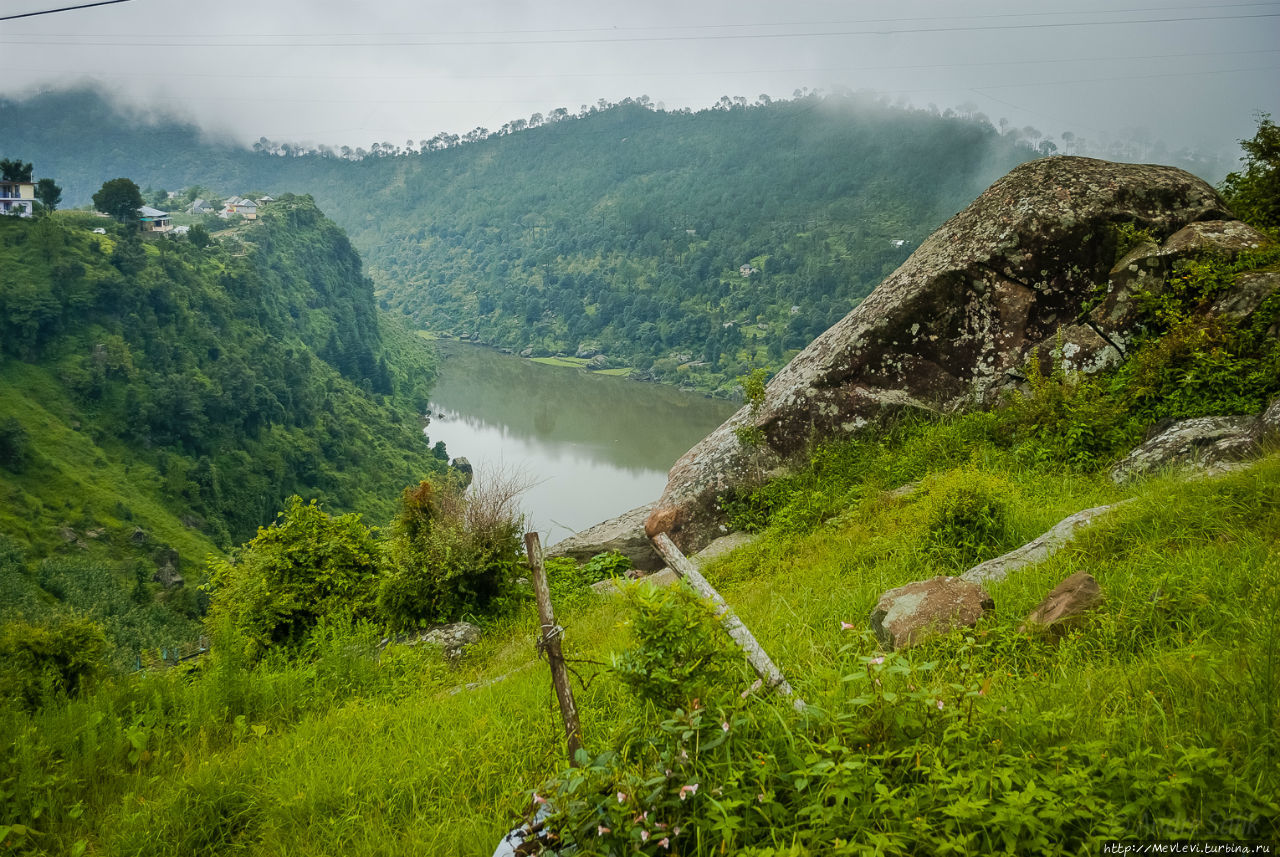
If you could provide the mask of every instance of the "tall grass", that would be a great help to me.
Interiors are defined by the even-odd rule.
[[[4,846],[23,852],[149,855],[487,853],[528,806],[530,795],[564,768],[562,737],[545,668],[534,655],[535,620],[527,610],[489,629],[484,643],[452,666],[428,649],[390,647],[376,655],[376,630],[366,626],[322,626],[306,659],[271,658],[253,667],[224,645],[192,671],[170,670],[108,680],[92,693],[29,712],[0,712],[0,825],[31,830],[6,835]],[[1273,455],[1248,471],[1198,483],[1159,478],[1133,489],[1134,500],[1079,536],[1068,549],[991,587],[997,613],[974,631],[897,655],[929,699],[988,682],[964,741],[1000,741],[999,761],[1025,792],[1029,776],[1052,796],[1133,809],[1126,822],[1071,827],[1076,836],[1207,834],[1221,828],[1274,836],[1277,810],[1280,580],[1280,456]],[[1038,472],[973,443],[969,455],[908,454],[894,464],[862,460],[862,470],[894,475],[865,483],[836,513],[815,515],[806,527],[784,516],[757,546],[740,549],[706,570],[813,708],[836,718],[824,726],[790,720],[753,696],[728,747],[724,775],[754,764],[752,752],[781,754],[777,741],[818,759],[846,753],[867,717],[847,677],[877,652],[871,635],[840,630],[842,621],[862,624],[884,588],[955,569],[953,558],[928,549],[932,508],[950,473],[980,472],[1002,497],[1012,542],[1035,536],[1066,514],[1118,496],[1102,481]],[[567,656],[590,685],[577,685],[587,747],[594,753],[616,745],[638,728],[657,736],[668,713],[631,697],[606,664],[629,644],[619,601],[573,603],[561,613]],[[1022,618],[1055,582],[1080,569],[1096,576],[1108,599],[1089,625],[1054,645],[1015,633]],[[794,814],[776,820],[776,839],[815,853],[837,853],[836,838],[856,841],[857,831],[794,810],[812,804],[793,788],[777,800]],[[941,837],[946,806],[908,786],[899,796]],[[899,850],[925,846],[912,842],[892,818],[877,816],[880,830]],[[993,808],[965,822],[978,832],[1012,822]],[[942,759],[948,742],[933,733],[919,740],[926,757]],[[925,476],[915,494],[891,495],[879,486]],[[1088,783],[1054,779],[1054,766],[1090,771]],[[958,782],[947,778],[930,787],[959,801]],[[952,428],[918,448],[947,449]],[[793,493],[794,504],[826,504],[804,494],[820,485]],[[934,475],[911,462],[916,455],[936,460]],[[703,843],[746,841],[716,837],[708,820]],[[983,832],[969,846],[1004,842]]]

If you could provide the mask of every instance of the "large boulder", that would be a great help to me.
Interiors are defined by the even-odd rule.
[[[984,615],[994,609],[994,600],[979,586],[960,577],[940,577],[914,582],[887,591],[881,595],[870,617],[870,625],[883,647],[889,650],[909,648],[935,636],[944,635],[957,628],[972,627]]]
[[[849,433],[887,413],[907,409],[942,410],[993,402],[1003,390],[1023,383],[1022,368],[1056,351],[1069,370],[1093,371],[1119,359],[1133,324],[1131,289],[1149,281],[1128,270],[1132,265],[1153,275],[1196,246],[1247,247],[1255,234],[1234,219],[1211,186],[1184,171],[1162,166],[1119,164],[1070,156],[1033,161],[1012,171],[934,233],[862,303],[805,349],[771,381],[759,407],[745,407],[676,462],[648,529],[667,531],[685,552],[695,551],[717,535],[720,514],[716,499],[733,488],[748,485],[818,439]],[[1123,226],[1143,230],[1154,239],[1117,263]],[[758,428],[764,442],[744,444],[735,429]],[[1100,296],[1096,285],[1109,284],[1114,269],[1124,276]],[[1188,225],[1214,224],[1182,233]]]
[[[582,563],[601,552],[617,551],[628,557],[634,567],[643,571],[653,571],[663,567],[664,563],[654,549],[645,534],[645,523],[654,507],[652,503],[629,511],[620,516],[595,525],[558,542],[546,551],[548,557],[570,557]]]

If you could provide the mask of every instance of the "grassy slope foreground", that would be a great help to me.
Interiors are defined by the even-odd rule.
[[[839,516],[815,527],[775,524],[762,548],[740,551],[712,568],[709,576],[767,646],[813,711],[807,719],[768,699],[738,697],[750,679],[739,671],[692,716],[634,700],[607,669],[578,693],[589,751],[628,748],[621,774],[603,761],[584,797],[611,829],[648,808],[655,823],[684,828],[669,853],[736,853],[743,842],[774,842],[785,853],[938,853],[948,845],[957,853],[1080,853],[1099,838],[1222,835],[1272,839],[1278,834],[1276,706],[1280,693],[1280,459],[1272,456],[1248,472],[1196,483],[1159,479],[1126,493],[1100,479],[1026,468],[969,422],[922,431],[891,454],[852,451],[880,468]],[[369,658],[354,631],[315,644],[312,662],[269,662],[252,671],[222,653],[196,675],[152,674],[31,715],[4,714],[5,814],[42,832],[13,840],[61,854],[83,840],[91,854],[485,854],[562,765],[561,737],[544,664],[533,657],[534,618],[526,612],[453,668],[414,648]],[[930,506],[957,478],[978,474],[1002,496],[1008,517],[1001,548],[1035,536],[1069,512],[1127,495],[1136,499],[1049,561],[992,587],[998,613],[974,632],[878,662],[876,644],[861,628],[880,591],[957,567],[928,549]],[[1054,645],[1017,634],[1019,620],[1057,580],[1081,569],[1096,576],[1107,595],[1106,605],[1085,628]],[[561,602],[569,656],[607,662],[628,644],[620,604],[577,597]],[[904,500],[883,490],[928,473],[925,489]],[[451,688],[501,676],[496,684],[455,694]],[[694,782],[700,789],[680,800],[677,790]],[[636,796],[619,807],[614,791]]]
[[[72,213],[36,220],[0,219],[0,536],[5,547],[0,573],[4,594],[0,615],[43,614],[62,601],[84,610],[113,588],[149,602],[151,574],[168,561],[195,583],[207,557],[245,539],[273,518],[291,493],[321,498],[337,509],[359,510],[379,522],[388,517],[399,489],[439,467],[418,429],[433,364],[417,338],[379,321],[372,289],[348,240],[306,197],[284,198],[256,224],[209,246],[169,237],[147,242],[113,227],[105,236],[91,231],[107,221]],[[191,641],[200,631],[188,621],[202,611],[202,596],[191,587],[167,594],[176,612],[168,637]],[[144,636],[118,641],[133,649],[161,641]]]

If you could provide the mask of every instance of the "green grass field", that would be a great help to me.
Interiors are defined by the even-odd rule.
[[[1103,479],[1021,467],[1007,453],[980,442],[960,443],[943,427],[868,469],[885,475],[847,481],[844,500],[835,504],[816,487],[796,492],[759,541],[713,564],[707,573],[818,714],[804,722],[768,701],[724,702],[735,729],[720,757],[707,754],[700,776],[734,789],[761,759],[791,754],[788,765],[846,757],[872,712],[854,690],[877,650],[865,623],[880,592],[908,581],[961,570],[954,557],[928,549],[933,501],[957,476],[978,473],[1006,511],[1004,530],[975,557],[980,560],[1028,540],[1073,511],[1124,497],[1135,498],[1050,559],[989,587],[998,609],[980,628],[890,658],[919,682],[884,710],[941,700],[970,712],[940,731],[902,738],[894,752],[929,758],[951,778],[908,778],[894,789],[893,806],[915,807],[916,819],[888,815],[867,829],[850,809],[844,835],[831,833],[835,774],[775,777],[759,787],[790,808],[768,826],[777,853],[916,853],[938,841],[956,841],[958,854],[996,848],[1023,800],[1028,830],[1006,847],[1015,852],[1094,853],[1100,837],[1206,836],[1231,825],[1265,839],[1278,831],[1276,700],[1280,698],[1280,456],[1273,454],[1245,472],[1197,482],[1161,477],[1122,491]],[[28,714],[7,709],[0,717],[6,846],[32,853],[145,854],[488,854],[537,791],[566,768],[547,667],[534,656],[535,619],[527,604],[519,614],[488,626],[484,641],[453,666],[426,649],[390,649],[376,660],[368,654],[372,630],[323,633],[306,660],[272,658],[252,669],[222,651],[188,674],[173,670],[110,680],[91,695]],[[574,681],[590,753],[623,744],[636,728],[657,731],[670,714],[632,698],[607,665],[630,644],[623,602],[580,595],[560,604],[566,652],[589,685]],[[1097,577],[1108,599],[1090,623],[1055,646],[1016,634],[1021,619],[1057,581],[1081,569]],[[752,827],[724,823],[753,811],[708,802],[687,826],[700,830],[669,853],[738,853]],[[1002,748],[985,760],[1012,785],[974,804],[930,804],[930,796],[982,775],[971,768],[976,746]],[[1053,821],[1050,808],[1092,805],[1097,823]],[[922,487],[905,498],[887,489],[923,475]],[[737,669],[724,697],[735,700],[750,678]],[[1081,753],[1117,765],[1091,768],[1071,753]],[[1085,783],[1067,782],[1072,765],[1088,772]]]

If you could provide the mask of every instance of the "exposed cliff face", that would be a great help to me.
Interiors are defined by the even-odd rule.
[[[1177,259],[1209,247],[1230,254],[1263,241],[1263,236],[1234,219],[1212,187],[1188,173],[1169,167],[1123,164],[1061,156],[1025,164],[990,186],[973,204],[943,225],[860,305],[803,351],[769,383],[764,401],[754,412],[746,406],[676,462],[647,530],[668,531],[685,550],[696,550],[715,536],[719,525],[715,497],[772,469],[816,439],[847,433],[890,411],[911,408],[942,410],[992,402],[1002,390],[1019,383],[1029,359],[1045,360],[1058,342],[1068,369],[1093,372],[1119,359],[1135,332],[1132,292],[1159,282]],[[1154,237],[1116,263],[1119,228],[1130,225]],[[748,425],[761,430],[764,443],[744,447],[734,430]],[[1087,304],[1104,283],[1108,287],[1097,307]]]

